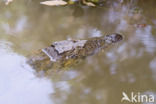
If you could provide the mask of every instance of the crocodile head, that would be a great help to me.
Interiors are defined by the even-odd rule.
[[[114,33],[110,35],[106,35],[104,38],[105,42],[110,43],[115,43],[121,41],[123,38],[123,36],[117,33]]]

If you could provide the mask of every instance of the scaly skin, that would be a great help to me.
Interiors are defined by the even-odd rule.
[[[63,44],[63,48],[61,46],[61,49],[65,48],[64,47],[68,48],[64,51],[59,53],[59,51],[56,46],[55,43],[48,47],[44,49],[41,49],[36,52],[30,57],[29,58],[27,62],[35,69],[39,71],[42,70],[47,70],[52,68],[53,69],[59,69],[68,67],[72,66],[76,63],[88,56],[92,55],[98,52],[102,49],[104,49],[108,47],[114,43],[116,43],[122,40],[123,39],[122,35],[118,34],[110,34],[112,35],[107,35],[103,37],[94,37],[86,40],[83,46],[75,46],[73,45],[71,49],[65,46],[67,45],[65,44]],[[73,42],[73,44],[78,43],[78,41],[74,40],[70,40],[69,42],[71,42],[70,44],[66,44],[69,45]],[[66,42],[67,43],[68,43],[68,41]],[[58,43],[60,42],[55,42]],[[80,39],[79,41],[81,41]]]

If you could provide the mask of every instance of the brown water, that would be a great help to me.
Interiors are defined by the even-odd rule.
[[[145,94],[150,94],[155,96],[155,102],[149,104],[156,104],[156,5],[156,0],[132,0],[122,3],[117,0],[110,0],[102,7],[92,8],[76,6],[55,7],[51,7],[39,4],[40,0],[15,0],[6,7],[2,1],[0,1],[0,104],[132,104],[127,101],[121,102],[123,92],[130,96],[131,92]],[[61,73],[56,73],[55,76],[39,74],[43,75],[40,77],[33,73],[36,71],[26,64],[26,56],[39,49],[46,47],[55,41],[64,40],[69,38],[80,39],[97,36],[100,36],[104,34],[114,33],[115,32],[123,34],[124,40],[118,44],[103,52],[87,58],[84,62],[76,67],[72,68]],[[146,102],[141,104],[147,104]]]

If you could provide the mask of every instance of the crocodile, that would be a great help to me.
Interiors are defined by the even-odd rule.
[[[45,48],[39,50],[35,52],[28,58],[27,63],[32,66],[32,67],[38,71],[44,70],[45,71],[51,69],[55,69],[68,68],[80,62],[80,60],[82,60],[88,56],[89,56],[93,55],[101,50],[106,48],[113,44],[118,42],[122,40],[123,38],[123,36],[117,33],[112,33],[114,34],[107,35],[100,37],[93,37],[88,39],[78,40],[65,40],[52,43],[51,45]]]

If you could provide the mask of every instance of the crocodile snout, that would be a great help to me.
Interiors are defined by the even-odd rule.
[[[105,41],[108,43],[115,43],[121,41],[123,38],[123,36],[117,33],[114,33],[110,35],[106,35],[105,37]]]

